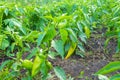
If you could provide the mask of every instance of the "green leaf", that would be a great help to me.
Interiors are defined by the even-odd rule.
[[[118,34],[118,38],[117,42],[118,40],[117,44],[117,48],[116,52],[117,54],[120,50],[120,31]]]
[[[116,74],[114,75],[109,79],[112,80],[120,80],[120,74]]]
[[[82,43],[79,42],[78,44],[78,48],[83,52],[85,52],[84,48],[82,44]]]
[[[25,59],[26,60],[22,60],[22,66],[27,69],[32,69],[33,63],[32,61]]]
[[[68,37],[68,32],[64,29],[60,29],[60,35],[63,42],[65,43]]]
[[[98,7],[99,6],[101,6],[102,5],[101,0],[97,0]]]
[[[39,46],[41,43],[46,34],[46,32],[42,33],[41,33],[38,38],[37,42],[37,46]]]
[[[10,27],[11,26],[13,25],[18,27],[21,32],[25,35],[26,35],[26,32],[22,25],[22,23],[16,19],[12,18],[13,19],[7,19],[9,23]]]
[[[116,62],[111,62],[105,66],[97,72],[94,74],[105,74],[113,72],[117,70],[120,70],[120,61],[114,61]]]
[[[23,54],[24,53],[20,51],[16,53],[16,57],[17,59],[21,59]]]
[[[45,42],[47,42],[51,40],[55,37],[56,33],[56,31],[54,27],[54,26],[51,25],[50,27],[46,27],[46,32],[47,32],[43,40]]]
[[[82,42],[86,43],[86,38],[87,38],[85,34],[86,33],[80,32],[79,33],[79,38],[80,38]]]
[[[32,49],[30,54],[26,57],[26,59],[30,59],[34,56],[35,56],[38,51],[38,48],[33,48],[35,49]]]
[[[110,38],[106,39],[106,40],[104,44],[105,48],[106,48],[111,38]]]
[[[53,18],[50,14],[50,16],[44,16],[45,18],[53,20]]]
[[[110,37],[117,35],[118,35],[118,31],[108,31],[110,32],[106,32],[105,36]]]
[[[79,23],[81,22],[77,22],[77,26],[81,33],[82,31],[83,33],[83,28],[81,24]]]
[[[28,35],[24,37],[25,40],[29,42],[35,42],[35,39],[37,39],[40,33],[39,31],[32,31],[32,32],[28,34]]]
[[[0,49],[5,50],[9,45],[9,41],[5,39],[2,41],[2,43]]]
[[[42,74],[44,79],[42,80],[46,80],[49,69],[48,68],[46,61],[44,60],[41,66],[41,70],[40,70]]]
[[[32,74],[31,74],[33,78],[39,71],[40,71],[42,63],[44,62],[44,58],[43,58],[40,56],[36,55],[35,59],[34,60],[32,70]],[[41,53],[41,55],[42,55],[42,54]]]
[[[112,10],[112,14],[115,16],[118,14],[120,9],[119,6],[115,6]]]
[[[119,20],[119,17],[113,17],[115,18],[111,19],[111,21],[115,21]]]
[[[0,6],[0,32],[1,34],[2,26],[2,22],[3,14],[3,10]]]
[[[22,77],[21,80],[32,80],[32,77],[29,75],[25,76],[27,77]]]
[[[63,60],[65,52],[64,51],[64,44],[62,40],[53,40],[52,43],[52,48],[53,46],[55,50],[59,53]]]
[[[119,37],[117,44],[116,54],[117,53],[119,53],[120,49],[120,39]]]
[[[67,19],[71,19],[73,17],[71,16],[67,16],[67,14],[63,14],[59,17],[57,17],[58,21],[61,21]]]
[[[58,27],[59,28],[65,28],[67,25],[67,20],[63,20],[65,21],[59,22]]]
[[[58,54],[56,52],[50,51],[49,51],[48,55],[51,59],[55,59]]]
[[[65,53],[67,53],[71,45],[71,41],[67,42],[69,41],[67,41],[64,47],[65,47]]]
[[[57,66],[58,67],[54,67],[54,71],[58,78],[60,78],[60,80],[67,80],[66,77],[66,75],[63,69],[62,68]]]
[[[72,42],[77,42],[77,36],[74,31],[70,28],[67,28],[67,29],[69,33],[70,39],[71,37]]]
[[[0,72],[9,62],[10,64],[11,60],[7,60],[3,62],[2,63],[0,67]]]
[[[9,10],[7,7],[4,11],[5,15],[8,16]]]
[[[15,47],[15,43],[12,43],[10,48],[11,48],[12,53]]]
[[[0,48],[2,44],[2,42],[5,37],[4,35],[0,35]]]

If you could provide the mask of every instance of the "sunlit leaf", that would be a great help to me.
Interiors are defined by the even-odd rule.
[[[85,32],[85,34],[86,34],[88,38],[90,38],[90,34],[91,32],[89,28],[85,26],[84,28]]]
[[[67,16],[67,14],[62,14],[59,18],[58,16],[58,21],[59,21],[66,19],[71,19],[73,17],[71,16]]]
[[[109,79],[112,80],[120,80],[120,74],[116,74],[114,75]]]
[[[47,42],[51,40],[55,37],[56,33],[56,31],[53,25],[49,26],[51,27],[46,27],[46,32],[47,32],[43,40],[45,42]]]
[[[63,42],[65,43],[68,38],[68,32],[64,29],[60,29],[60,35]]]
[[[60,22],[58,25],[59,28],[65,28],[67,24],[67,23],[66,19],[64,22]]]
[[[41,54],[41,56],[37,55],[36,56],[34,60],[32,70],[32,74],[31,74],[33,78],[39,71],[40,71],[42,63],[43,63],[45,58],[44,59],[44,55]]]
[[[46,16],[44,17],[52,20],[53,20],[53,18],[50,14],[50,16]]]
[[[25,59],[26,60],[22,60],[22,66],[27,69],[32,69],[33,63],[32,61]]]
[[[96,74],[105,74],[116,71],[116,70],[120,70],[120,61],[114,61],[116,62],[111,62],[98,71]]]

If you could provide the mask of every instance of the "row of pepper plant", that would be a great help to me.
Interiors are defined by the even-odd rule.
[[[39,79],[44,80],[48,79],[50,75],[49,72],[52,68],[58,77],[62,80],[67,80],[67,79],[64,72],[61,67],[55,66],[53,67],[51,62],[47,58],[55,59],[57,55],[58,56],[59,56],[63,59],[68,59],[73,53],[77,53],[77,55],[83,56],[85,51],[84,46],[85,43],[87,45],[86,39],[90,38],[90,35],[95,28],[104,27],[108,28],[105,34],[107,38],[105,45],[106,46],[111,38],[115,38],[117,40],[118,44],[116,49],[116,53],[119,53],[120,45],[120,38],[119,20],[119,16],[120,12],[119,5],[120,1],[118,0],[53,0],[55,1],[47,0],[24,0],[26,1],[20,0],[14,0],[10,2],[9,0],[5,0],[3,1],[1,0],[0,3],[0,55],[1,59],[4,59],[0,67],[0,79],[4,80],[9,79],[9,80],[18,79],[26,80],[27,79],[37,79],[39,75]],[[101,79],[101,76],[101,75],[120,69],[120,65],[118,65],[119,61],[116,62],[112,62],[102,69],[95,74],[99,75]],[[112,80],[119,77],[120,77],[118,73],[109,80]],[[105,77],[102,76],[103,78],[107,78]]]

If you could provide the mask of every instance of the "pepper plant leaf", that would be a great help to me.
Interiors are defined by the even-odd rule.
[[[120,80],[120,74],[116,74],[114,75],[109,79],[112,80]]]
[[[67,30],[63,29],[60,29],[60,35],[63,42],[65,43],[68,38],[68,34]]]
[[[44,38],[46,34],[46,32],[42,33],[41,33],[38,38],[37,42],[37,46],[39,46]]]
[[[64,44],[62,40],[53,40],[52,42],[52,46],[59,54],[62,58],[63,60],[65,52],[64,51]]]
[[[58,67],[54,67],[54,71],[57,76],[60,80],[67,80],[66,77],[66,75],[63,69],[62,68],[57,66]]]
[[[97,72],[95,73],[98,74],[105,74],[116,71],[116,70],[120,70],[120,61],[113,61],[115,62],[111,62],[105,66]]]

